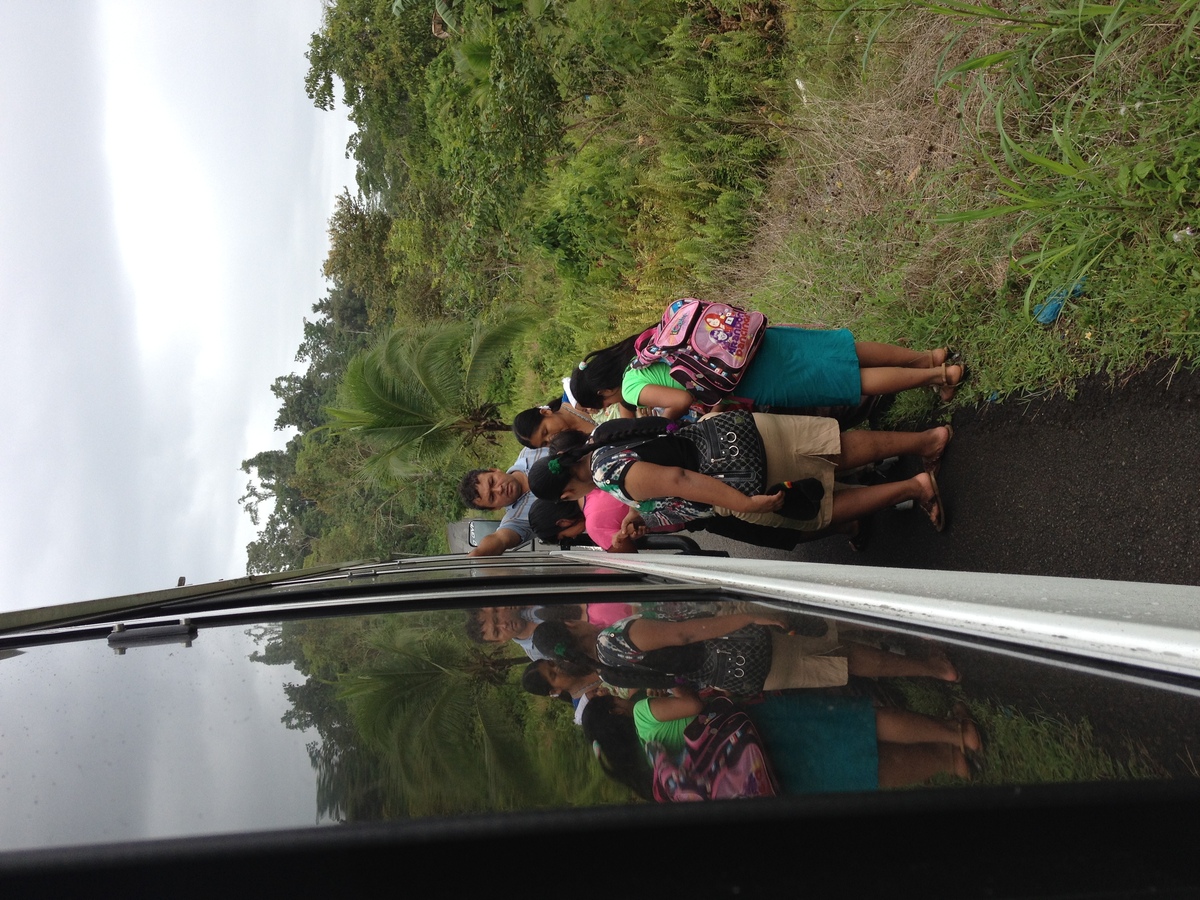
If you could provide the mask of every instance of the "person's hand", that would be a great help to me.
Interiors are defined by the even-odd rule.
[[[776,512],[782,508],[784,501],[784,493],[780,491],[773,494],[760,494],[749,497],[746,504],[747,508],[741,511],[748,513]]]
[[[635,510],[631,509],[626,515],[623,520],[620,533],[630,539],[635,540],[645,535],[647,531],[644,521],[639,513]]]
[[[622,535],[631,540],[636,540],[646,535],[649,531],[644,524],[630,523],[623,527]]]

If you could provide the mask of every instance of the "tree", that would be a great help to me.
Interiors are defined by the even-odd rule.
[[[360,196],[353,196],[345,188],[337,198],[334,212],[329,221],[330,250],[323,266],[323,274],[337,286],[363,298],[370,324],[389,324],[394,314],[392,303],[395,293],[385,252],[391,227],[391,217],[375,203]]]
[[[499,325],[441,320],[392,332],[382,343],[352,360],[345,377],[345,395],[350,405],[329,410],[333,427],[357,433],[370,440],[377,451],[367,465],[376,472],[404,476],[416,468],[432,466],[482,439],[494,443],[494,435],[510,428],[499,416],[499,406],[488,395],[515,342],[534,322],[533,313],[514,314]]]
[[[315,529],[311,534],[305,527],[304,522],[307,517],[286,516],[276,511],[271,513],[257,539],[247,544],[247,574],[263,574],[300,569],[308,552],[310,543],[319,531]]]
[[[242,462],[242,471],[257,477],[258,485],[252,479],[247,485],[247,492],[239,500],[254,525],[258,525],[261,517],[260,504],[264,501],[272,501],[273,505],[258,538],[247,545],[247,573],[262,574],[300,568],[314,538],[320,535],[326,526],[325,516],[293,483],[303,438],[298,435],[290,440],[284,450],[264,451]]]
[[[498,690],[512,666],[528,662],[522,657],[500,657],[445,631],[417,629],[400,625],[378,636],[376,645],[384,655],[375,665],[342,678],[338,696],[347,701],[363,738],[386,757],[393,780],[391,795],[402,800],[411,816],[496,809],[545,802],[550,791],[527,749],[507,704]]]
[[[341,82],[341,99],[358,129],[347,147],[358,163],[358,184],[364,194],[386,196],[407,180],[410,163],[409,135],[415,136],[418,146],[424,139],[425,66],[443,49],[443,43],[432,35],[425,17],[392,15],[392,0],[342,0],[324,5],[321,30],[313,35],[307,55],[310,66],[305,79],[306,92],[318,108],[332,110],[335,104],[335,87]]]

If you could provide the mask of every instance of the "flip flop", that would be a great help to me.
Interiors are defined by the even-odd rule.
[[[947,440],[941,451],[931,459],[922,457],[924,471],[932,476],[936,476],[940,471],[940,463],[954,436],[954,430],[952,425],[948,424],[938,427],[946,427],[948,434]]]
[[[935,385],[934,388],[941,403],[945,404],[951,402],[954,398],[956,391],[968,381],[970,376],[970,370],[967,365],[960,363],[948,363],[942,364],[944,379],[948,373],[945,370],[952,365],[958,365],[961,369],[961,373],[959,379],[952,384],[946,381],[941,385]]]
[[[928,472],[934,494],[932,500],[920,502],[920,507],[929,518],[936,532],[942,533],[946,526],[946,517],[945,508],[938,487],[935,475]]]
[[[957,720],[959,728],[960,751],[966,759],[974,777],[983,773],[985,766],[985,757],[987,745],[987,737],[985,731],[974,718],[966,704],[960,700],[955,702],[951,711],[951,717]],[[967,747],[965,740],[967,724],[973,726],[975,730],[979,745],[979,749],[975,750]]]
[[[957,349],[948,346],[937,348],[931,351],[931,363],[932,361],[932,354],[939,350],[944,353],[942,364],[933,364],[928,368],[937,368],[942,365],[951,364],[959,364],[961,361],[961,354]]]
[[[874,516],[867,516],[858,520],[855,532],[848,537],[848,541],[849,547],[853,552],[860,553],[866,550],[872,536],[874,528]]]

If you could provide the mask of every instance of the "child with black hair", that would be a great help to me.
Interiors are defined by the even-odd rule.
[[[538,498],[534,502],[529,511],[529,524],[537,538],[547,544],[559,544],[564,547],[581,544],[590,545],[594,542],[585,534],[586,524],[583,510],[579,502],[571,500],[550,500]]]
[[[629,716],[614,714],[615,697],[595,697],[583,711],[581,723],[585,738],[590,742],[602,768],[609,777],[626,786],[639,797],[646,800],[654,800],[652,788],[653,771],[633,722]]]
[[[749,612],[730,615],[701,617],[680,621],[653,620],[641,615],[625,618],[606,628],[584,621],[544,622],[533,632],[533,645],[543,657],[595,668],[607,683],[623,687],[661,689],[683,685],[724,690],[734,696],[752,696],[764,690],[843,686],[851,674],[867,677],[929,677],[951,682],[958,681],[958,672],[946,657],[938,655],[924,659],[894,654],[869,645],[841,639],[836,628],[811,636],[783,632],[781,613],[766,615]]]
[[[865,517],[871,513],[908,500],[917,500],[938,532],[946,526],[935,474],[953,431],[945,426],[922,432],[839,431],[835,420],[815,417],[752,414],[752,428],[760,440],[765,472],[764,485],[787,486],[768,493],[744,493],[723,480],[703,473],[698,444],[687,428],[674,431],[675,424],[656,417],[608,423],[588,437],[576,432],[562,432],[551,441],[549,457],[534,464],[529,473],[530,490],[545,499],[579,499],[598,486],[631,507],[623,530],[633,538],[645,527],[681,523],[711,515],[732,515],[760,524],[814,531]],[[902,454],[920,455],[925,471],[902,481],[835,491],[834,474]],[[721,430],[723,417],[747,415],[727,412],[709,420]]]
[[[871,699],[813,691],[770,695],[742,706],[753,722],[784,793],[799,794],[896,788],[922,783],[940,774],[969,780],[972,762],[984,753],[980,732],[963,707],[951,719],[940,719],[904,710],[875,706]],[[683,759],[686,732],[705,708],[705,703],[692,691],[676,688],[669,697],[640,699],[594,698],[582,718],[586,737],[599,743],[606,774],[636,790],[653,768],[634,758],[626,744],[635,740],[638,748],[655,743],[677,763]]]
[[[884,395],[926,386],[937,387],[942,402],[949,402],[970,373],[965,366],[954,362],[954,354],[946,349],[916,351],[895,345],[856,341],[847,329],[822,330],[788,326],[766,327],[761,345],[735,388],[737,397],[751,400],[756,407],[795,408],[857,405],[863,396]],[[618,402],[631,409],[638,407],[661,408],[665,417],[676,419],[688,413],[696,398],[672,377],[666,361],[634,368],[637,334],[588,355],[571,375],[570,393],[582,406],[597,409]]]
[[[596,424],[592,416],[587,413],[577,409],[563,398],[557,398],[544,405],[524,410],[517,414],[512,424],[512,430],[519,443],[525,448],[541,448],[546,446],[551,438],[562,431],[571,430],[589,434],[594,428]]]

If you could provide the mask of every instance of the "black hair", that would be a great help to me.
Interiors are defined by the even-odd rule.
[[[597,755],[602,768],[609,777],[627,786],[643,799],[653,800],[653,772],[632,718],[616,713],[613,697],[599,696],[590,699],[582,714],[582,725],[585,738],[597,748]]]
[[[543,622],[558,622],[582,620],[587,616],[583,606],[576,604],[556,604],[542,606],[537,617]]]
[[[549,696],[572,703],[573,699],[569,692],[565,691],[555,694],[552,687],[540,669],[540,664],[550,662],[546,660],[537,660],[528,664],[521,677],[521,686],[527,692],[539,696]]]
[[[540,499],[558,501],[573,477],[571,469],[593,448],[588,435],[578,431],[568,430],[555,435],[548,444],[549,455],[532,464],[528,474],[530,492]]]
[[[583,517],[583,513],[577,502],[568,500],[537,499],[530,508],[528,519],[529,525],[539,540],[548,543],[557,543],[559,539],[558,535],[564,526],[557,524],[561,519],[568,519],[573,525]]]
[[[548,660],[546,661],[555,666],[561,673],[569,677],[576,677],[596,674],[596,668],[590,661],[586,664],[573,663],[566,660]]]
[[[531,639],[534,647],[547,658],[590,667],[597,670],[605,682],[617,687],[653,689],[668,689],[680,685],[678,674],[697,671],[702,667],[705,651],[699,642],[677,647],[667,647],[643,653],[641,665],[604,666],[595,661],[593,647],[591,656],[582,648],[566,625],[560,622],[544,622],[535,629]]]
[[[677,431],[681,426],[669,419],[657,416],[644,416],[632,419],[617,418],[603,423],[595,429],[589,439],[592,447],[634,441],[641,439],[647,440]],[[551,445],[552,453],[554,444],[552,440]]]
[[[537,460],[530,468],[528,474],[529,489],[540,502],[559,502],[563,492],[572,479],[570,465],[563,462],[556,456]]]
[[[533,449],[530,440],[532,434],[542,419],[542,409],[548,409],[552,412],[557,412],[561,407],[563,400],[561,397],[550,401],[545,406],[526,409],[517,414],[512,424],[512,431],[519,443],[524,447]]]
[[[537,626],[531,638],[534,648],[545,657],[554,660],[562,660],[579,665],[595,667],[595,661],[578,646],[574,636],[566,625],[561,621],[545,621]]]
[[[476,643],[482,644],[486,643],[483,634],[483,610],[480,608],[474,608],[465,610],[467,617],[465,625],[465,630],[469,639]]]
[[[565,458],[567,465],[573,465],[591,450],[593,445],[589,435],[582,432],[571,430],[565,430],[553,436],[548,443],[547,448],[550,458]]]
[[[479,476],[491,470],[478,468],[470,471],[464,475],[459,484],[458,489],[459,497],[468,508],[477,509],[483,509],[478,503],[478,482]]]
[[[602,408],[606,402],[599,395],[600,390],[619,390],[626,369],[635,357],[634,345],[641,332],[607,347],[590,353],[571,375],[570,384],[570,393],[580,405],[594,409]],[[622,401],[623,405],[631,409],[637,408]]]

